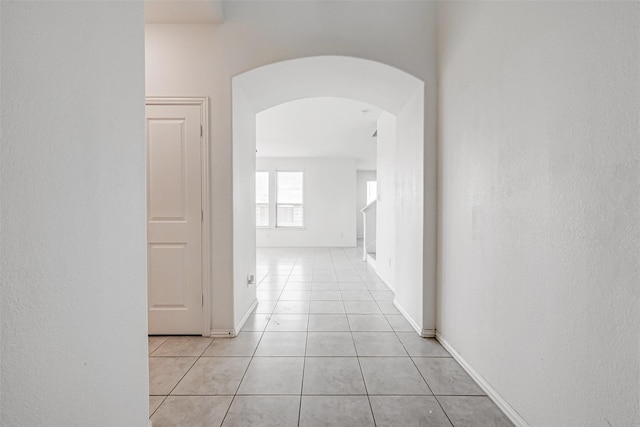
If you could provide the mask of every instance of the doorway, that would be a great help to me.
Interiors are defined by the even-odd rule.
[[[435,335],[435,256],[435,233],[431,233],[435,219],[435,174],[433,170],[424,171],[425,155],[431,148],[425,149],[425,137],[424,82],[398,69],[378,62],[351,57],[331,56],[319,56],[285,61],[263,66],[234,77],[232,81],[233,97],[233,227],[234,327],[238,330],[255,304],[256,296],[255,287],[249,286],[246,278],[256,274],[255,233],[255,156],[256,114],[276,105],[305,98],[328,97],[350,99],[377,106],[394,116],[396,127],[393,137],[397,142],[393,150],[394,179],[392,185],[395,190],[392,252],[383,261],[378,250],[377,263],[384,262],[393,272],[393,286],[396,291],[395,304],[422,336]],[[382,201],[386,195],[382,189]]]

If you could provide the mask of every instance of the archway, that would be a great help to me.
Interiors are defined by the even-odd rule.
[[[395,145],[393,149],[395,169],[394,176],[393,214],[395,219],[392,232],[393,244],[388,259],[378,259],[389,268],[385,278],[395,290],[396,298],[394,302],[422,336],[435,335],[435,275],[425,275],[425,253],[433,253],[428,248],[435,248],[435,235],[425,236],[425,217],[435,221],[434,195],[430,190],[425,201],[425,185],[435,189],[435,182],[424,182],[424,117],[424,82],[396,68],[374,61],[350,57],[332,56],[320,56],[284,61],[257,68],[232,78],[233,146],[233,259],[234,325],[237,332],[248,316],[255,302],[255,288],[247,285],[247,276],[255,273],[255,154],[256,114],[273,106],[304,98],[331,97],[352,99],[378,106],[395,117],[396,125]],[[427,260],[429,266],[435,265],[435,260]],[[433,211],[425,212],[425,206],[430,206]]]

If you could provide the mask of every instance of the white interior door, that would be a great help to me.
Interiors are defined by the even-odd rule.
[[[148,278],[148,314],[149,334],[202,334],[203,301],[202,264],[202,213],[201,110],[200,105],[146,105],[147,161],[147,222]]]

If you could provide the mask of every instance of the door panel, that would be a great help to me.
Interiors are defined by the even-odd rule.
[[[147,105],[147,229],[148,251],[148,309],[150,334],[202,334],[202,267],[201,250],[202,205],[201,134],[200,107],[196,105]]]
[[[187,272],[187,246],[184,244],[149,244],[148,260],[150,264],[155,267],[149,271],[149,281],[154,284],[149,290],[149,305],[150,309],[161,309],[188,310],[188,289],[185,285],[188,283]]]
[[[149,203],[149,216],[152,221],[180,220],[185,221],[187,195],[186,180],[186,132],[184,120],[162,120],[150,118],[148,124],[149,139],[150,143],[148,147],[149,171],[148,191]]]

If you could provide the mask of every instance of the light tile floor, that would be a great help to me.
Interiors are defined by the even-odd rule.
[[[150,414],[154,427],[175,426],[279,426],[457,426],[512,426],[507,418],[436,340],[420,338],[408,322],[393,305],[393,294],[368,265],[360,260],[361,249],[287,249],[258,249],[258,306],[236,338],[172,337],[149,337],[150,369]]]

